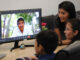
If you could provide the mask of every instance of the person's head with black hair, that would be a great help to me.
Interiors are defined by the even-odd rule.
[[[76,13],[74,4],[72,2],[68,1],[63,1],[63,2],[59,4],[58,8],[59,12],[58,15],[61,22],[66,22],[68,20],[66,19],[71,19],[76,17]]]
[[[19,29],[23,34],[24,26],[24,19],[23,18],[19,18],[17,21],[17,24]]]
[[[77,40],[80,40],[80,20],[75,18],[74,19],[68,20],[66,26],[66,28],[64,32],[67,39],[70,40],[72,41],[70,42],[73,42]]]
[[[58,15],[55,21],[55,25],[53,26],[55,26],[54,30],[57,34],[59,38],[59,42],[61,40],[65,40],[65,33],[64,35],[65,26],[66,24],[68,19],[71,19],[76,18],[76,12],[75,7],[73,3],[69,1],[64,1],[60,3],[58,7]]]
[[[48,54],[52,54],[55,49],[56,49],[57,45],[58,38],[55,32],[54,32],[50,30],[45,30],[47,31],[41,31],[38,35],[37,33],[35,44],[35,48],[36,54],[43,54],[41,55]]]

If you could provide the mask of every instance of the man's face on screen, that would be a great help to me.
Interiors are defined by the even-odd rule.
[[[24,21],[19,21],[18,24],[18,26],[21,32],[23,33],[24,27]]]

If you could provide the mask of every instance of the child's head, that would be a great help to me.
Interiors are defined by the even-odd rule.
[[[52,31],[51,30],[47,30],[45,31],[41,31],[36,37],[35,46],[36,54],[44,54],[44,53],[48,54],[52,54],[55,49],[56,49],[57,45],[58,38],[56,34]]]
[[[71,40],[75,37],[76,40],[80,39],[80,20],[75,18],[73,19],[71,19],[67,22],[65,31],[64,31],[66,38]]]

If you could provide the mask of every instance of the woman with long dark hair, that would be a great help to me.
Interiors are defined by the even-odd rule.
[[[63,1],[63,2],[59,4],[58,9],[58,17],[55,22],[55,26],[54,30],[57,34],[59,38],[59,41],[67,39],[66,38],[64,32],[66,23],[68,19],[76,18],[76,14],[75,7],[73,3],[69,1]]]

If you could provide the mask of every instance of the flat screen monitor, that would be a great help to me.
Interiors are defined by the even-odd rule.
[[[2,11],[0,13],[0,40],[4,42],[10,42],[23,39],[30,38],[30,39],[34,38],[36,34],[38,34],[41,30],[41,9],[24,9],[22,10],[16,10]]]

